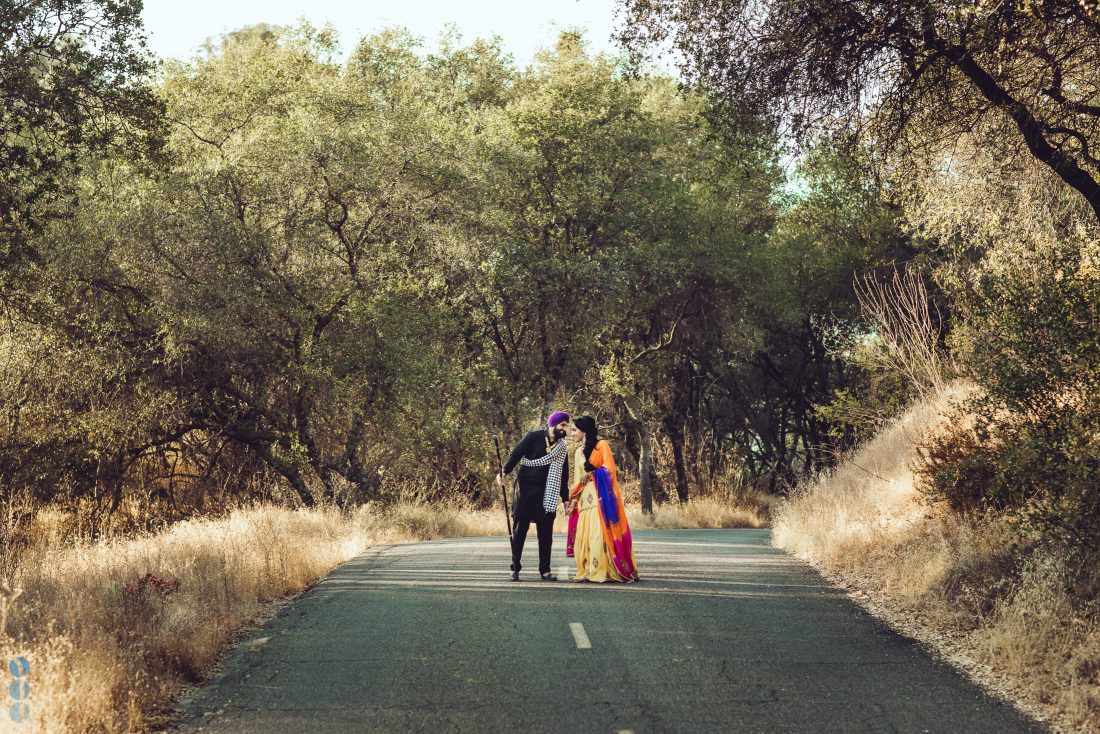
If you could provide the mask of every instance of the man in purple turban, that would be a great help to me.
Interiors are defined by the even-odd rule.
[[[539,549],[539,569],[541,579],[549,581],[557,580],[551,570],[551,548],[553,528],[559,500],[568,501],[568,472],[565,467],[567,457],[566,436],[570,420],[569,413],[558,411],[548,417],[546,430],[539,429],[527,433],[515,447],[497,478],[497,483],[503,486],[504,479],[519,463],[518,483],[519,491],[513,505],[514,529],[512,540],[511,580],[518,582],[523,548],[531,521],[536,524]]]

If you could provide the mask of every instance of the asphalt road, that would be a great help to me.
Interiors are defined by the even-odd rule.
[[[600,585],[538,581],[534,531],[524,555],[524,582],[509,583],[506,538],[455,539],[373,549],[344,565],[279,614],[233,653],[223,674],[177,706],[184,713],[180,731],[280,734],[284,732],[611,732],[1019,732],[1043,730],[863,612],[806,565],[770,546],[767,530],[655,531],[635,533],[640,582],[632,585]],[[565,570],[564,538],[555,537],[555,570]]]

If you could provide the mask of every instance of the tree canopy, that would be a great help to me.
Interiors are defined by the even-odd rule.
[[[812,2],[777,0],[762,3],[733,0],[625,0],[628,22],[623,37],[638,50],[655,41],[670,40],[682,52],[688,76],[717,94],[731,110],[765,115],[799,135],[824,128],[842,128],[851,133],[872,127],[881,151],[915,143],[905,132],[916,119],[941,142],[982,126],[991,129],[984,142],[1006,156],[1032,155],[1084,198],[1096,218],[1100,219],[1100,160],[1095,149],[1100,113],[1096,102],[1100,56],[1100,13],[1095,4],[1073,0],[1041,0],[1037,2]]]
[[[147,83],[153,62],[144,47],[140,18],[141,2],[109,2],[105,0],[31,0],[0,6],[0,160],[4,172],[0,178],[0,265],[6,273],[30,252],[26,232],[65,212],[81,160],[87,154],[113,148],[139,155],[155,154],[161,135],[159,100]]]

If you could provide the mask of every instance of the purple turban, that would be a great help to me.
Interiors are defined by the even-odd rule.
[[[559,411],[551,414],[547,420],[547,426],[552,427],[563,421],[566,421],[570,419],[569,413],[563,411]]]

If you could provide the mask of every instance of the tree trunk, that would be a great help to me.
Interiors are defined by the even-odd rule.
[[[317,504],[312,494],[309,490],[301,473],[296,466],[275,456],[269,445],[263,442],[257,441],[244,443],[257,454],[264,462],[287,480],[306,508],[313,508]]]
[[[679,501],[683,503],[688,501],[688,484],[684,454],[684,437],[682,427],[674,421],[666,421],[666,429],[672,445],[676,479],[676,489]]]
[[[639,442],[639,475],[642,509],[644,514],[652,514],[653,498],[651,482],[652,458],[652,437],[649,429],[627,399],[620,398],[621,404],[629,419],[629,427],[634,429],[637,433]]]
[[[639,432],[640,444],[639,474],[642,510],[646,514],[651,514],[653,509],[653,502],[651,482],[652,448],[651,433],[642,422],[638,422],[637,427]]]

